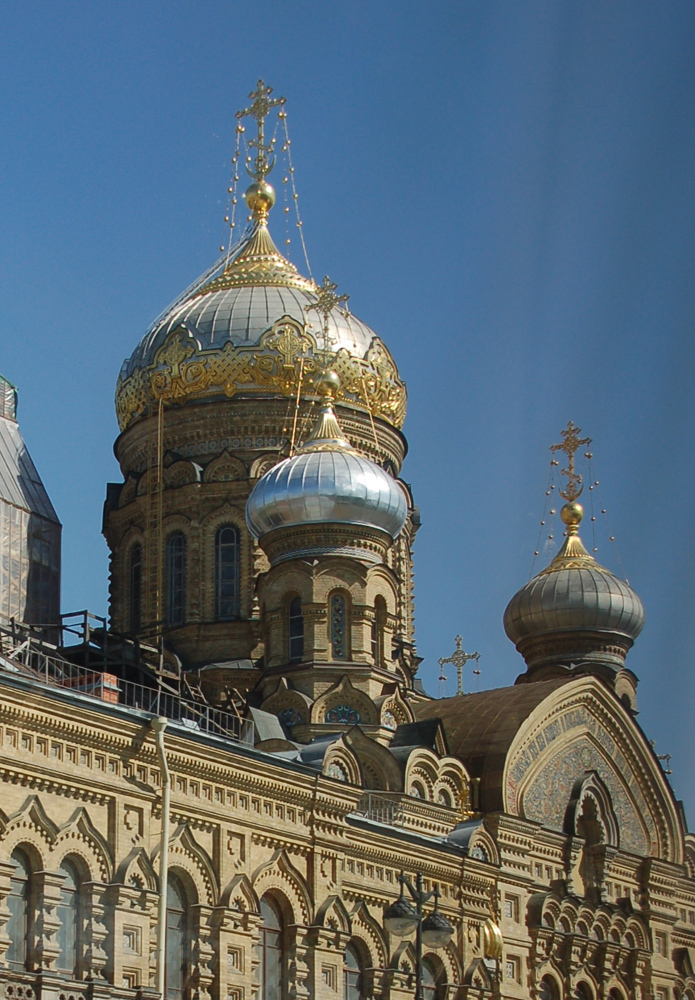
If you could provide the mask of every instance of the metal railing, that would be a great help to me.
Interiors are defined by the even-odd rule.
[[[369,792],[364,795],[357,813],[368,819],[392,826],[403,826],[405,822],[405,812],[402,793]]]
[[[190,730],[221,736],[239,743],[253,745],[253,723],[201,702],[194,702],[167,691],[123,680],[115,675],[72,664],[56,655],[49,654],[28,637],[14,645],[12,632],[0,627],[0,670],[27,676],[48,686],[70,691],[102,702],[139,710],[154,715],[162,715]]]

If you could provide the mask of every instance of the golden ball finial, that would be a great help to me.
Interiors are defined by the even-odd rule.
[[[583,517],[583,506],[576,501],[571,501],[564,504],[560,512],[562,520],[568,529],[568,534],[575,534],[580,523]]]
[[[324,400],[328,404],[332,403],[336,398],[340,389],[341,384],[339,376],[336,372],[331,370],[323,374],[316,384],[316,391]]]
[[[269,213],[275,202],[275,192],[273,187],[266,180],[259,180],[252,183],[247,190],[245,194],[245,199],[248,206],[255,216],[263,220],[267,219]]]

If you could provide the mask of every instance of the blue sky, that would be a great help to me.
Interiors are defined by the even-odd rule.
[[[695,653],[693,540],[688,506],[695,492],[692,401],[695,226],[694,170],[695,6],[688,0],[570,0],[483,0],[322,3],[148,2],[31,1],[2,4],[3,57],[0,61],[0,277],[4,310],[0,371],[19,386],[22,430],[64,524],[63,609],[107,609],[107,558],[99,528],[106,481],[117,480],[113,392],[118,371],[154,316],[215,258],[220,244],[235,114],[260,75],[286,97],[305,236],[314,273],[338,280],[354,312],[384,337],[409,385],[409,454],[404,471],[423,513],[416,549],[417,633],[425,685],[439,694],[437,658],[452,652],[456,632],[481,653],[482,686],[511,684],[524,665],[501,629],[507,599],[529,578],[545,497],[549,451],[570,418],[593,438],[594,467],[607,515],[597,523],[598,558],[613,570],[622,567],[647,607],[647,624],[627,662],[640,678],[638,719],[660,752],[673,754],[673,784],[695,823],[695,762],[691,749]]]

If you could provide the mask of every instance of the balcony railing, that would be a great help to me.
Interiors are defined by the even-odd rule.
[[[40,648],[28,637],[15,646],[10,631],[0,627],[0,670],[29,677],[50,687],[71,691],[98,701],[142,711],[157,716],[161,715],[190,730],[220,736],[238,743],[253,745],[253,723],[201,702],[192,701],[158,687],[150,687],[124,680],[112,674],[93,670],[73,664]]]

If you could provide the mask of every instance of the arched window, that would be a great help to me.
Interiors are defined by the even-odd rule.
[[[74,977],[78,976],[79,948],[82,927],[80,889],[80,881],[75,865],[65,860],[58,870],[63,879],[59,904],[56,910],[56,918],[59,923],[56,939],[59,949],[56,965],[57,970]]]
[[[358,950],[353,944],[348,944],[345,949],[344,955],[343,976],[343,1000],[360,1000],[362,992],[362,966]]]
[[[383,597],[377,596],[375,600],[374,617],[372,623],[371,646],[372,655],[375,665],[380,666],[384,666],[385,653],[384,644],[384,633],[386,621],[386,605]]]
[[[590,988],[586,982],[581,981],[575,985],[572,996],[573,995],[574,1000],[593,1000],[593,994]]]
[[[188,903],[184,888],[175,876],[170,875],[167,885],[167,917],[165,995],[168,1000],[184,1000],[189,972],[190,956],[190,944]]]
[[[438,973],[433,964],[429,959],[425,958],[422,963],[422,992],[423,1000],[436,1000],[441,991],[440,988],[443,982],[443,972]]]
[[[231,620],[237,618],[240,613],[240,537],[238,527],[227,525],[218,529],[215,538],[215,619],[220,620]]]
[[[261,899],[260,904],[261,926],[259,932],[260,936],[257,948],[259,984],[260,983],[259,1000],[283,1000],[284,964],[283,920],[279,909],[273,900],[266,896]]]
[[[179,625],[184,623],[186,612],[186,536],[181,532],[176,532],[167,538],[166,549],[166,620],[168,625]]]
[[[540,1000],[559,1000],[559,991],[556,981],[550,976],[544,976],[541,981],[540,985],[539,996]]]
[[[129,627],[132,634],[140,631],[142,621],[142,547],[138,542],[132,548],[130,552],[130,577],[129,600]]]
[[[6,924],[6,933],[10,941],[6,954],[6,960],[10,968],[17,971],[24,971],[29,965],[29,943],[31,916],[31,870],[27,856],[20,850],[15,850],[11,855],[14,871],[10,880],[10,891],[7,898],[7,906],[9,910],[9,917]]]
[[[329,611],[330,617],[330,637],[332,652],[332,659],[337,660],[344,660],[348,658],[348,632],[349,628],[348,615],[348,607],[345,595],[338,593],[331,594]]]
[[[288,605],[288,658],[290,662],[298,662],[302,660],[304,651],[304,623],[301,598],[295,595],[290,601]]]

